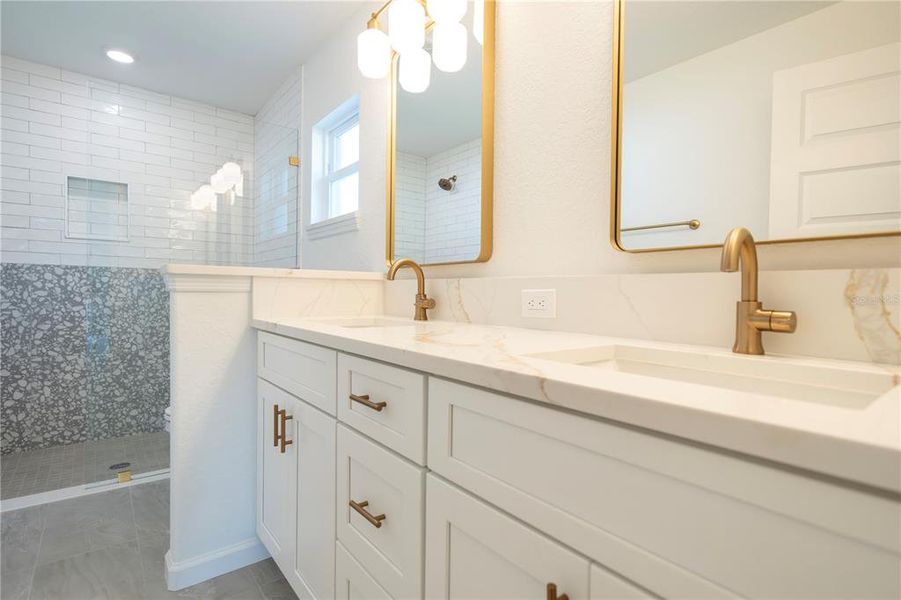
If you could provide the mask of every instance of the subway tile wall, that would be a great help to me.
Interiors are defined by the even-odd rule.
[[[481,139],[479,138],[428,158],[426,181],[425,262],[431,263],[472,260],[478,256],[480,247],[481,199]],[[457,175],[456,187],[450,192],[439,189],[438,180]]]
[[[250,116],[2,55],[0,59],[0,143],[0,177],[3,262],[156,268],[168,262],[185,262],[240,265],[252,263],[254,241],[252,197],[254,138],[254,119]],[[128,184],[128,241],[115,242],[66,238],[65,231],[67,177],[94,179]],[[217,211],[191,208],[190,195],[226,161],[237,161],[245,172],[245,194],[232,204],[220,196]]]
[[[395,173],[395,222],[394,226],[395,258],[406,257],[419,262],[425,262],[426,179],[427,159],[410,153],[396,152]]]
[[[255,223],[253,257],[255,266],[294,267],[298,265],[297,254],[297,227],[299,167],[289,165],[288,156],[299,156],[299,125],[301,120],[302,82],[302,69],[298,68],[276,91],[254,118],[255,174],[254,188],[256,192],[254,208]]]
[[[418,261],[430,263],[472,260],[478,256],[480,248],[481,196],[481,139],[476,139],[427,158],[403,152],[397,152],[396,174],[395,251],[397,257],[406,256]],[[457,176],[455,188],[448,192],[438,186],[439,179],[453,176]]]

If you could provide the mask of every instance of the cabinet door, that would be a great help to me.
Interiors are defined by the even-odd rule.
[[[548,584],[555,584],[557,597],[565,593],[571,600],[589,599],[589,561],[556,542],[450,484],[430,474],[427,478],[426,554],[426,597],[450,599],[526,599],[544,600],[549,597]]]
[[[283,572],[300,598],[323,600],[334,598],[335,568],[335,506],[336,420],[303,401],[293,399],[291,404],[293,417],[290,438],[297,456],[295,473],[293,478],[296,501],[295,551],[291,568]]]
[[[296,465],[296,448],[293,444],[286,446],[284,453],[276,439],[276,433],[280,430],[281,422],[277,411],[284,409],[290,413],[296,400],[287,393],[258,378],[258,452],[257,495],[257,534],[283,572],[287,572],[291,564],[294,551],[294,516],[295,496],[292,484],[293,473]],[[289,440],[291,427],[288,420]]]
[[[340,543],[336,542],[336,598],[342,600],[393,600],[390,596],[378,583]]]

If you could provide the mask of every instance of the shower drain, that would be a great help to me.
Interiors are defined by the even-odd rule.
[[[122,462],[120,463],[116,463],[110,466],[109,469],[112,470],[120,470],[128,468],[130,466],[130,462]]]

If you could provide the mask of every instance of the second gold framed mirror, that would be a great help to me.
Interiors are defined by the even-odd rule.
[[[407,91],[415,87],[404,81],[404,56],[394,53],[389,86],[389,110],[387,160],[386,258],[388,263],[401,257],[411,258],[424,265],[451,264],[488,261],[492,252],[494,145],[495,4],[493,0],[477,3],[470,2],[462,23],[467,30],[466,61],[458,71],[444,72],[433,64],[424,90]],[[427,26],[425,48],[434,56],[435,26]],[[479,20],[484,26],[476,30]]]
[[[861,0],[832,2],[784,0],[730,1],[615,0],[611,241],[619,251],[642,252],[719,246],[732,227],[748,227],[759,244],[900,235],[901,223],[901,3]]]

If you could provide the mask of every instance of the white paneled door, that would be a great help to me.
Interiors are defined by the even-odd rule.
[[[901,227],[901,44],[894,43],[784,70],[774,73],[773,82],[770,224],[769,239],[825,236],[896,231]]]

